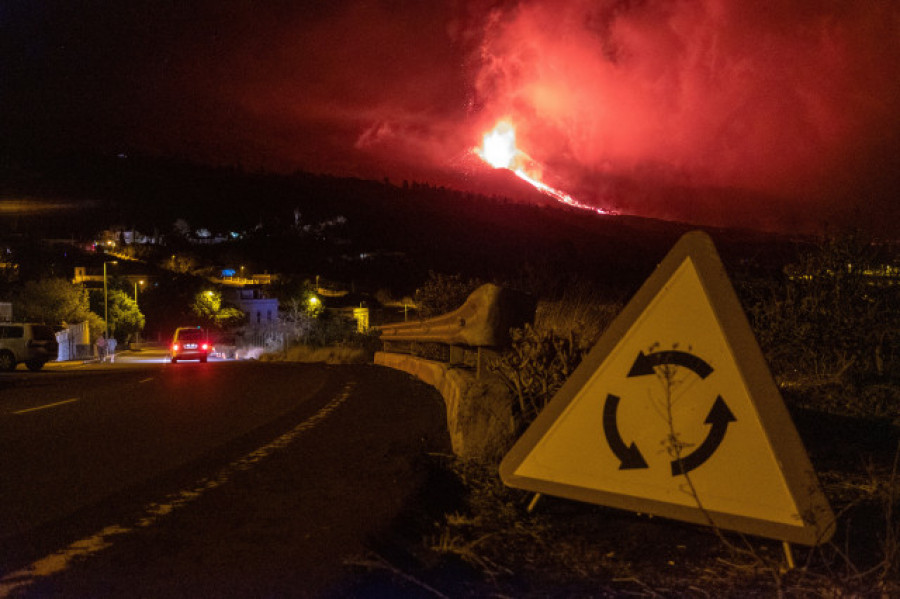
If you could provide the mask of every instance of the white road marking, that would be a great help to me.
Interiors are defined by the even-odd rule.
[[[59,406],[79,401],[80,398],[72,398],[65,400],[61,401],[36,407],[17,411],[13,412],[13,414],[23,414],[36,411]]]
[[[149,382],[153,380],[153,377],[148,377],[150,378],[141,379],[143,380],[138,381],[139,384]]]
[[[79,562],[113,545],[113,538],[130,533],[138,529],[150,527],[175,510],[201,498],[204,493],[228,483],[234,474],[251,469],[255,465],[292,442],[326,418],[349,398],[355,382],[348,382],[340,393],[310,417],[289,431],[265,445],[223,467],[215,476],[203,478],[195,482],[193,487],[168,495],[163,501],[147,504],[130,527],[113,524],[87,537],[74,542],[67,547],[34,562],[30,565],[0,578],[0,599],[10,597],[13,593],[29,586],[37,579],[65,571],[75,560]]]

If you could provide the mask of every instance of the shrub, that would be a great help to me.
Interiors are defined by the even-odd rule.
[[[491,371],[498,375],[510,391],[515,402],[514,411],[521,427],[531,422],[545,406],[580,362],[589,347],[575,330],[564,336],[552,330],[541,331],[527,323],[523,329],[512,329],[511,334],[512,339],[511,348],[489,364]]]
[[[898,259],[885,249],[854,235],[827,240],[817,247],[803,253],[797,261],[787,266],[778,278],[739,279],[737,286],[745,304],[748,317],[773,373],[782,384],[800,385],[804,388],[832,386],[827,396],[832,406],[818,406],[871,415],[883,415],[884,394],[871,389],[872,384],[894,386],[900,378],[900,286],[894,275]],[[867,384],[871,387],[865,393],[857,393]],[[863,405],[864,398],[870,398],[873,405]]]
[[[514,409],[520,428],[530,423],[552,398],[621,309],[621,302],[608,299],[607,295],[588,283],[577,282],[565,288],[559,298],[538,301],[535,318],[535,324],[512,330],[510,348],[490,363],[490,369],[505,383],[516,403]]]
[[[461,274],[446,275],[429,271],[429,277],[421,287],[415,291],[415,299],[418,312],[424,319],[448,313],[460,307],[472,292],[483,283],[477,279],[463,279]]]
[[[621,310],[623,303],[617,295],[611,298],[609,293],[596,288],[593,284],[583,281],[576,281],[564,289],[558,299],[549,299],[538,302],[535,315],[535,327],[541,330],[551,330],[561,335],[567,335],[571,332],[576,332],[585,344],[593,345]]]

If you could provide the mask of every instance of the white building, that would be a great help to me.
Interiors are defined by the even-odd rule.
[[[279,302],[277,298],[266,297],[259,287],[249,286],[229,288],[222,291],[222,299],[234,305],[247,315],[247,323],[251,325],[258,325],[273,324],[277,322]]]

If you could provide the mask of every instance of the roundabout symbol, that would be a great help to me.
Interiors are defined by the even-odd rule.
[[[670,462],[672,476],[686,474],[702,465],[712,456],[724,440],[729,424],[737,420],[721,396],[718,395],[704,422],[710,426],[709,433],[702,443],[692,452]],[[603,428],[608,445],[620,463],[619,470],[646,469],[650,467],[634,441],[627,445],[618,429],[617,414],[621,398],[609,392],[606,397],[603,410]],[[713,372],[713,368],[701,358],[690,353],[676,350],[669,350],[646,354],[639,352],[627,376],[627,378],[654,374],[654,366],[669,365],[683,367],[692,371],[702,379],[706,378]]]

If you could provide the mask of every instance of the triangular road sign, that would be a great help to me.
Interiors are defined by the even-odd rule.
[[[691,232],[681,238],[555,396],[501,462],[500,473],[505,484],[522,489],[808,545],[823,543],[833,534],[834,516],[812,467],[711,239],[704,232]]]

